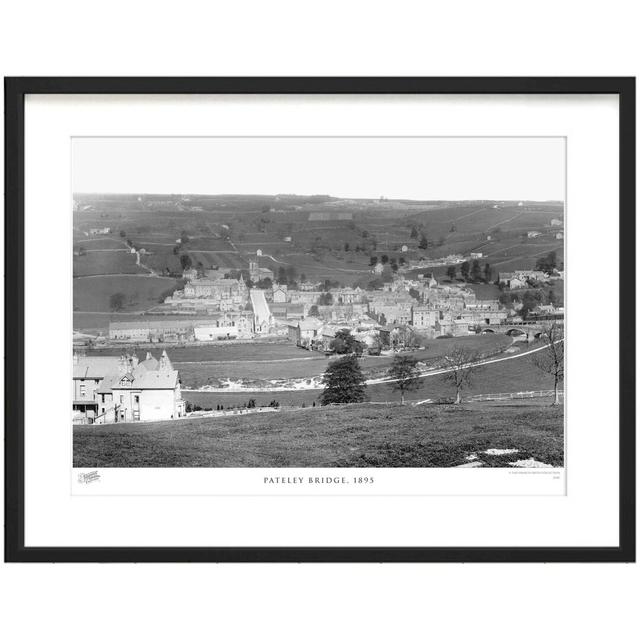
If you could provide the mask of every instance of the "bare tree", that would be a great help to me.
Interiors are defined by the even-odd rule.
[[[564,377],[564,325],[554,321],[550,323],[544,323],[540,338],[548,347],[536,353],[533,361],[536,367],[546,373],[554,376],[554,398],[553,405],[559,405],[559,389]]]
[[[456,395],[455,404],[461,403],[461,393],[463,388],[471,386],[471,377],[478,367],[470,366],[478,359],[479,354],[475,351],[463,346],[455,346],[452,351],[443,357],[441,361],[441,366],[446,369],[444,378],[453,384],[456,390]]]
[[[412,355],[396,355],[390,368],[388,374],[392,381],[394,391],[399,391],[401,395],[401,404],[404,405],[405,399],[405,392],[419,388],[423,381],[421,377],[418,362]]]

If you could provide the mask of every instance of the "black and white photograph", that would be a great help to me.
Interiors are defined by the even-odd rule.
[[[627,286],[635,257],[632,228],[633,195],[629,85],[624,79],[442,79],[385,80],[381,79],[61,79],[12,79],[7,123],[15,133],[7,146],[9,222],[7,297],[17,314],[6,314],[9,358],[7,431],[10,514],[9,546],[16,558],[240,561],[531,561],[622,560],[631,554],[633,370],[632,343],[633,297]],[[607,309],[605,323],[594,319],[592,309]]]
[[[359,468],[358,483],[374,481],[365,471],[380,468],[431,468],[551,470],[565,469],[565,284],[566,194],[566,139],[558,137],[204,137],[75,137],[71,140],[73,301],[72,397],[73,465],[76,469],[133,468]]]

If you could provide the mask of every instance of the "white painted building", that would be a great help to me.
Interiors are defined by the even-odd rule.
[[[74,356],[74,375],[73,422],[81,424],[92,423],[97,424],[138,421],[167,420],[185,416],[185,404],[181,397],[181,391],[178,371],[174,369],[164,350],[159,360],[148,353],[146,359],[140,362],[136,355],[117,358],[87,358],[83,356]],[[92,388],[87,385],[90,379]]]

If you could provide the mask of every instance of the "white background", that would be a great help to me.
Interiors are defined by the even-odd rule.
[[[340,1],[311,5],[304,11],[300,3],[152,3],[112,2],[93,9],[87,2],[15,3],[1,15],[0,58],[4,75],[277,75],[637,75],[637,20],[628,1],[565,3],[549,1],[517,6],[512,2],[396,3]],[[525,565],[429,566],[15,566],[1,567],[0,624],[10,637],[85,638],[190,637],[404,637],[453,638],[468,634],[478,638],[591,638],[631,636],[637,628],[638,566],[529,566]]]

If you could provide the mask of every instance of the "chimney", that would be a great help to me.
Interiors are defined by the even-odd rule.
[[[161,370],[173,370],[173,368],[168,356],[166,352],[166,350],[163,350],[161,357],[160,357],[158,369]]]

